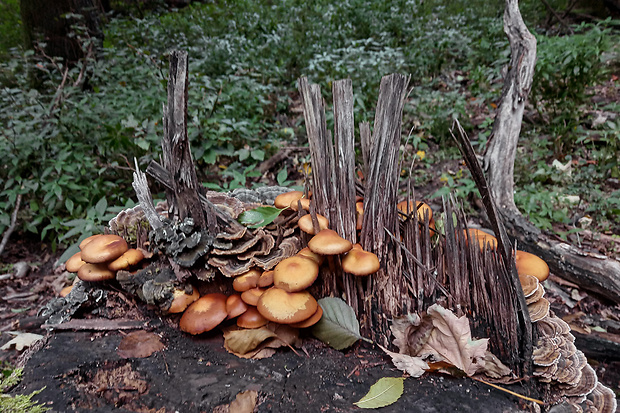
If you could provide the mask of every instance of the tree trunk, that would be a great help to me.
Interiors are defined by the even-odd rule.
[[[504,28],[510,42],[512,55],[490,141],[484,158],[490,191],[509,235],[517,241],[517,248],[534,253],[547,262],[552,272],[587,289],[620,304],[620,263],[606,257],[585,252],[573,246],[542,233],[521,214],[514,201],[514,163],[526,99],[531,89],[536,57],[536,40],[526,27],[520,14],[517,0],[506,0],[506,7],[504,17]]]

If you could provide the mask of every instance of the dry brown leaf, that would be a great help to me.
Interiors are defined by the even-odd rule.
[[[418,355],[424,357],[425,354],[438,354],[448,362],[452,364],[470,376],[484,368],[484,360],[487,349],[488,339],[471,340],[471,332],[468,319],[464,316],[458,317],[450,311],[434,303],[426,312],[432,318],[434,327],[426,344]]]
[[[227,351],[241,357],[251,352],[259,347],[264,341],[277,336],[274,332],[265,327],[254,329],[238,329],[233,327],[233,328],[224,329],[224,345]]]
[[[494,379],[501,379],[506,377],[512,379],[512,372],[509,367],[503,364],[494,354],[487,350],[485,357],[484,369],[482,372],[488,376]]]
[[[286,325],[274,323],[270,323],[265,327],[275,334],[276,339],[271,341],[267,343],[267,347],[274,348],[278,348],[284,346],[296,346],[299,342],[299,329]]]
[[[407,316],[394,320],[391,329],[394,336],[393,344],[399,348],[399,353],[412,356],[416,356],[422,348],[430,336],[431,331],[434,327],[431,318],[425,314],[421,319],[417,314],[408,314]]]
[[[140,329],[139,331],[135,331],[128,334],[121,340],[116,353],[122,358],[146,358],[156,352],[164,349],[165,347],[157,334],[148,332]]]
[[[258,392],[251,390],[238,393],[235,400],[230,403],[229,408],[229,413],[253,413],[256,406],[258,397]]]
[[[419,377],[425,373],[429,368],[428,364],[420,357],[414,357],[409,355],[392,352],[383,347],[380,344],[379,346],[382,350],[391,357],[395,367],[402,371],[407,373],[413,377]]]

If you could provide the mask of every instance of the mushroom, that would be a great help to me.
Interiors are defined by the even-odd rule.
[[[210,331],[226,319],[227,315],[226,308],[226,301],[227,297],[223,294],[217,293],[211,293],[202,297],[190,305],[181,317],[179,326],[181,330],[190,334],[195,335]]]
[[[274,203],[275,207],[281,209],[286,208],[290,206],[292,202],[294,202],[303,197],[303,192],[299,191],[291,191],[279,195],[275,198]]]
[[[78,278],[84,281],[94,282],[101,281],[110,280],[115,278],[115,272],[108,269],[107,263],[101,263],[97,264],[91,263],[86,263],[80,267],[77,273]]]
[[[296,323],[290,324],[291,327],[298,328],[307,328],[312,326],[316,324],[322,318],[323,312],[323,311],[319,304],[315,313],[307,319],[303,321]]]
[[[256,268],[253,268],[243,274],[236,277],[233,281],[232,285],[234,290],[238,292],[243,292],[256,287],[259,279],[261,275],[261,271]]]
[[[492,235],[482,230],[475,228],[468,228],[465,233],[465,229],[464,231],[466,239],[474,238],[478,242],[481,249],[487,248],[487,246],[491,249],[496,249],[497,243],[497,239]]]
[[[71,291],[73,287],[73,285],[72,285],[64,287],[60,290],[59,295],[61,297],[66,297]]]
[[[191,288],[192,292],[191,294],[187,293],[185,289],[175,289],[173,293],[173,298],[170,306],[167,311],[168,313],[175,314],[184,312],[189,306],[200,298],[200,294],[198,290],[189,284],[189,288]]]
[[[261,275],[258,281],[258,287],[265,288],[270,286],[273,285],[274,279],[274,271],[272,270],[267,270],[269,271],[264,271]]]
[[[227,298],[226,303],[227,319],[235,318],[239,316],[247,311],[249,307],[242,299],[240,294],[232,294]]]
[[[539,282],[537,278],[531,275],[520,275],[519,280],[523,290],[525,298],[532,296],[536,291],[539,285]]]
[[[292,201],[289,206],[294,211],[298,211],[300,208],[306,211],[309,211],[310,207],[310,199],[306,198],[303,198]]]
[[[85,246],[86,245],[93,240],[103,235],[104,234],[96,234],[88,237],[81,241],[79,245],[80,250],[82,250]]]
[[[317,254],[326,255],[335,255],[342,254],[351,250],[353,246],[351,242],[341,237],[334,231],[330,229],[323,229],[308,242],[308,246],[311,251]]]
[[[270,321],[283,324],[289,324],[298,323],[307,319],[314,315],[318,306],[317,302],[311,294],[306,291],[296,292],[290,293],[276,287],[272,287],[263,294],[258,301],[257,308],[261,315]]]
[[[247,304],[252,306],[256,306],[260,298],[266,290],[267,289],[256,287],[243,292],[241,295],[241,299]]]
[[[246,311],[237,318],[237,326],[244,328],[252,329],[259,328],[267,324],[268,324],[269,320],[262,316],[256,307],[249,307]]]
[[[283,260],[275,267],[274,271],[273,282],[274,286],[288,292],[296,292],[304,290],[313,284],[317,278],[319,273],[319,267],[317,263],[311,259],[306,257],[297,255]]]
[[[545,261],[533,254],[527,252],[516,250],[516,264],[518,275],[533,275],[540,281],[546,280],[549,275],[549,268]]]
[[[119,257],[129,249],[127,243],[121,236],[111,235],[102,235],[95,237],[83,247],[81,257],[84,262],[95,264],[112,261]]]
[[[363,215],[364,211],[363,202],[359,201],[361,202],[356,202],[355,206],[356,210],[356,230],[360,230],[362,229],[363,219]]]
[[[81,266],[85,264],[85,263],[86,262],[81,259],[81,251],[75,254],[67,260],[65,264],[66,268],[67,271],[72,272],[77,272]]]
[[[599,382],[591,393],[587,397],[587,399],[593,402],[594,406],[598,412],[603,413],[615,413],[617,408],[617,404],[616,397],[613,391]]]
[[[316,262],[319,266],[323,263],[324,259],[324,256],[313,252],[307,247],[301,249],[296,255],[305,257],[311,259]]]
[[[144,254],[138,249],[133,249],[133,248],[126,251],[119,257],[113,261],[109,265],[108,263],[108,268],[113,271],[121,270],[137,264],[144,258]]]
[[[359,276],[366,276],[374,273],[380,269],[380,263],[378,258],[374,253],[363,250],[360,246],[351,249],[342,259],[342,268],[345,272]]]
[[[316,235],[313,224],[311,214],[307,214],[303,216],[298,220],[298,225],[301,230],[311,235]],[[319,226],[319,230],[328,229],[329,222],[327,218],[319,214],[316,214]]]
[[[420,221],[424,221],[426,215],[428,215],[429,222],[431,222],[433,213],[430,206],[420,201],[415,202],[415,206],[413,199],[408,201],[402,201],[397,204],[397,209],[401,212],[406,215],[410,215],[412,212],[417,211],[418,219]]]

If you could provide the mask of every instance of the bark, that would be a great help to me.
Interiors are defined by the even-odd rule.
[[[516,240],[517,248],[536,254],[548,263],[552,272],[559,276],[577,284],[583,288],[596,293],[616,303],[620,303],[620,262],[604,256],[596,255],[582,251],[578,248],[544,234],[527,220],[520,212],[514,203],[514,163],[525,103],[532,84],[536,54],[536,41],[525,25],[519,12],[517,0],[507,0],[504,18],[504,27],[510,42],[512,55],[491,137],[484,160],[488,178],[489,188],[509,235]]]

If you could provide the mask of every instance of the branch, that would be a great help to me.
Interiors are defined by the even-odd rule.
[[[0,255],[1,255],[8,242],[10,236],[14,230],[16,226],[17,220],[17,215],[20,208],[22,197],[21,193],[17,195],[16,200],[15,206],[13,212],[11,216],[11,222],[9,226],[6,230],[0,243]]]

